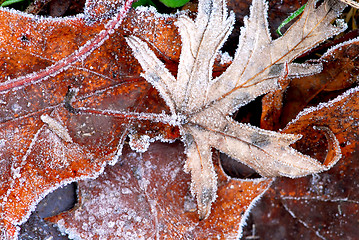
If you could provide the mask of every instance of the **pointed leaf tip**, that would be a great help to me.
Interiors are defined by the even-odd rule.
[[[317,129],[324,132],[326,138],[328,142],[328,150],[326,158],[323,164],[325,166],[325,170],[328,170],[336,164],[340,159],[342,155],[341,152],[340,144],[338,140],[335,135],[329,127],[323,126],[314,126],[314,129]]]

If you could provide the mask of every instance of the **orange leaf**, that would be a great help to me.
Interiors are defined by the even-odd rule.
[[[97,14],[103,14],[101,7],[109,8],[105,1],[101,4],[95,2],[88,3],[85,15],[62,19],[42,18],[4,9],[0,10],[0,34],[3,40],[0,56],[0,65],[2,80],[0,84],[0,97],[1,101],[0,118],[1,123],[0,134],[1,177],[0,184],[1,226],[10,238],[15,238],[17,233],[16,226],[25,221],[36,203],[52,190],[66,183],[87,177],[95,177],[102,171],[107,162],[116,161],[121,149],[121,145],[130,129],[137,124],[135,119],[130,120],[113,116],[102,116],[91,114],[74,114],[69,111],[68,100],[69,89],[78,88],[79,92],[73,100],[73,106],[95,106],[99,109],[104,109],[110,106],[116,110],[160,112],[167,109],[154,90],[145,82],[139,79],[140,67],[134,61],[124,41],[123,35],[128,33],[141,35],[146,34],[156,48],[171,59],[177,59],[174,49],[179,48],[178,37],[174,35],[173,17],[154,17],[154,13],[148,12],[131,13],[125,18],[132,1],[112,6],[112,16]],[[170,139],[178,137],[171,127],[168,131]],[[162,130],[159,134],[166,136],[166,129],[160,125],[152,125]],[[144,104],[155,102],[149,110]],[[139,33],[137,24],[145,27]],[[153,32],[165,34],[157,36]],[[146,23],[149,18],[154,20]],[[177,44],[172,43],[177,39]]]

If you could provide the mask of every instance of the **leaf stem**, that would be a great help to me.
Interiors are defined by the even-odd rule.
[[[77,113],[83,114],[85,113],[104,116],[110,116],[118,118],[134,119],[147,121],[158,122],[169,124],[173,126],[177,126],[181,125],[180,120],[179,122],[180,117],[175,115],[170,115],[163,113],[159,114],[153,113],[147,113],[129,112],[125,112],[113,110],[104,110],[98,109],[86,108],[80,107],[82,108],[76,108]]]

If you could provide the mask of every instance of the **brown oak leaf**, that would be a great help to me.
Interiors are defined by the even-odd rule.
[[[357,76],[359,72],[358,65],[358,52],[359,46],[358,37],[351,40],[337,45],[325,53],[317,62],[322,63],[323,69],[321,72],[313,75],[299,78],[295,78],[287,81],[287,85],[282,88],[263,97],[262,106],[261,127],[270,130],[277,130],[284,127],[305,107],[309,104],[312,106],[318,104],[318,101],[324,101],[333,96],[324,97],[326,93],[328,95],[332,92],[336,93],[350,87],[357,81]]]

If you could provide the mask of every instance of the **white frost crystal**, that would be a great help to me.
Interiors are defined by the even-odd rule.
[[[136,151],[137,152],[143,152],[147,151],[148,148],[150,144],[150,137],[146,135],[142,135],[138,137],[131,134],[129,136],[130,139],[129,144],[132,150]]]
[[[340,153],[338,142],[330,130],[328,134],[337,155],[325,166],[316,160],[294,150],[290,145],[299,139],[298,135],[282,134],[235,122],[230,115],[239,108],[259,96],[277,88],[277,80],[284,76],[290,77],[312,74],[321,70],[321,66],[305,64],[292,64],[294,59],[326,39],[344,30],[345,26],[333,26],[332,22],[346,5],[336,0],[326,0],[319,7],[314,0],[309,1],[301,16],[282,37],[272,41],[268,28],[266,2],[262,0],[253,0],[249,17],[244,20],[244,26],[241,30],[238,47],[232,63],[223,74],[216,78],[212,79],[212,69],[215,58],[232,30],[235,19],[232,12],[228,14],[225,0],[200,0],[195,21],[186,16],[180,16],[177,22],[182,41],[182,49],[176,78],[170,73],[145,42],[134,36],[127,37],[127,42],[144,71],[143,75],[158,91],[169,107],[173,116],[179,116],[181,120],[179,126],[186,148],[187,160],[184,169],[192,174],[191,192],[196,196],[199,215],[201,219],[209,216],[212,202],[216,200],[217,178],[212,161],[211,147],[217,149],[253,168],[263,176],[279,176],[298,177],[327,170],[339,159]]]

